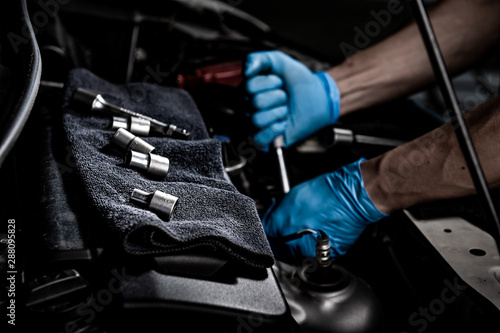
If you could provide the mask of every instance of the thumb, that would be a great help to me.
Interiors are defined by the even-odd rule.
[[[259,73],[266,72],[266,74],[274,74],[283,77],[287,70],[287,66],[291,61],[295,61],[291,57],[280,51],[261,51],[252,53],[247,56],[245,75],[247,76],[252,76]]]
[[[248,55],[246,62],[245,76],[249,77],[257,74],[262,72],[269,71],[272,67],[272,61],[269,56],[267,51],[262,51],[260,52],[255,52]]]

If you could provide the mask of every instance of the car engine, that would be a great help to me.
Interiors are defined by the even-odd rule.
[[[276,154],[258,148],[253,140],[252,109],[245,93],[243,72],[247,53],[264,50],[279,50],[295,58],[314,71],[326,70],[357,50],[370,46],[406,24],[413,14],[403,0],[399,11],[384,22],[379,14],[388,7],[388,1],[335,2],[215,0],[122,1],[68,0],[22,0],[7,2],[1,12],[0,71],[0,174],[2,194],[0,249],[2,324],[6,331],[69,332],[399,332],[497,332],[500,325],[500,259],[496,234],[477,196],[430,203],[397,212],[367,228],[346,255],[331,261],[328,238],[320,231],[299,229],[293,237],[317,237],[317,256],[298,262],[292,258],[275,259],[272,254],[288,241],[268,239],[258,221],[283,196],[283,170],[292,186],[361,158],[374,157],[415,138],[450,120],[450,114],[436,84],[411,96],[345,116],[341,121]],[[496,95],[500,86],[499,54],[494,54],[469,71],[453,78],[454,88],[463,107],[470,108]],[[338,18],[322,25],[316,17],[325,17],[327,12]],[[366,30],[376,22],[381,33]],[[491,190],[492,199],[498,202],[498,191]]]

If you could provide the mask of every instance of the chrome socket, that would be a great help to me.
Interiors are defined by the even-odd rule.
[[[169,168],[169,159],[165,157],[150,153],[146,154],[132,150],[129,150],[125,156],[125,163],[127,166],[146,171],[148,174],[156,177],[163,178],[167,175]]]
[[[178,202],[178,198],[170,194],[165,193],[158,190],[152,193],[143,191],[138,189],[134,189],[130,197],[130,201],[136,204],[141,207],[146,208],[151,211],[155,213],[167,221],[169,221],[173,216],[173,214]]]
[[[151,123],[149,120],[133,116],[129,118],[123,117],[113,116],[111,123],[109,127],[110,130],[116,130],[120,128],[123,128],[129,131],[129,132],[138,136],[149,136],[150,131],[151,127]]]
[[[123,128],[118,128],[117,130],[111,139],[111,142],[120,148],[124,150],[131,150],[139,152],[146,154],[153,152],[156,148]]]

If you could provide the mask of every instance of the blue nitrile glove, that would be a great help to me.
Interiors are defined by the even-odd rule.
[[[253,116],[253,122],[260,130],[255,136],[256,144],[266,148],[279,134],[284,134],[285,145],[289,146],[298,141],[306,138],[318,130],[328,125],[334,124],[338,120],[340,109],[340,93],[334,80],[325,72],[311,72],[306,66],[280,51],[265,51],[248,54],[246,64],[245,75],[248,79],[246,86],[247,92],[253,95],[253,104],[257,111]]]
[[[368,224],[378,221],[387,215],[377,209],[366,192],[359,165],[364,159],[359,160],[344,166],[331,173],[324,174],[294,187],[275,208],[271,208],[262,218],[264,229],[271,240],[298,232],[305,229],[323,230],[329,237],[332,248],[332,258],[344,255],[364,230]],[[291,256],[296,259],[315,256],[316,235],[310,234],[298,239],[288,242],[285,247],[287,253],[275,253],[277,258]]]

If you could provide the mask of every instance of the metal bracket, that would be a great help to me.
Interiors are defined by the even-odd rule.
[[[416,218],[409,212],[404,210],[405,213],[422,234],[463,281],[493,304],[496,308],[500,310],[500,257],[495,240],[491,235],[467,221],[459,217],[452,217],[420,220]]]

